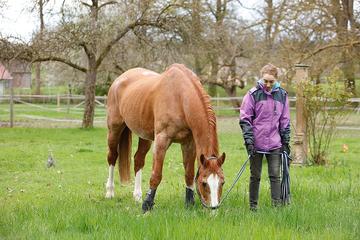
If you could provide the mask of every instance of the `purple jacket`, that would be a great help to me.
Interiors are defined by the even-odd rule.
[[[270,93],[266,91],[261,81],[258,81],[257,86],[251,89],[244,97],[240,110],[240,123],[243,133],[245,144],[254,144],[256,150],[269,151],[282,147],[283,144],[289,144],[290,138],[290,116],[288,96],[286,91],[277,84],[273,88]]]

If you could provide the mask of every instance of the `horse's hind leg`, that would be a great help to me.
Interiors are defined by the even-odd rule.
[[[194,143],[192,139],[189,140],[185,143],[181,144],[182,153],[183,157],[183,164],[185,169],[185,173],[186,191],[185,202],[186,206],[190,206],[194,205],[194,169],[196,154],[196,149]]]
[[[120,139],[121,133],[125,126],[124,124],[119,124],[121,125],[112,125],[108,127],[108,152],[107,159],[109,166],[109,174],[108,179],[106,185],[106,193],[105,198],[110,198],[114,197],[114,169],[118,155],[118,146]]]
[[[143,166],[144,168],[145,159],[146,155],[149,150],[151,146],[151,141],[140,138],[139,137],[138,148],[136,154],[135,152],[134,161],[135,182],[133,196],[135,200],[135,201],[139,202],[143,199],[142,198],[141,179],[142,171]]]

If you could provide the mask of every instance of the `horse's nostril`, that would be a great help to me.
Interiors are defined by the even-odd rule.
[[[202,186],[205,188],[207,185],[207,183],[206,182],[202,182]]]

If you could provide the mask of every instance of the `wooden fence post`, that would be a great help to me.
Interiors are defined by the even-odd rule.
[[[12,128],[14,125],[14,98],[13,79],[11,79],[9,80],[10,94],[10,127]]]
[[[220,108],[219,97],[219,93],[217,93],[216,96],[217,100],[216,101],[216,111],[215,111],[217,116],[221,115],[220,114]]]
[[[61,101],[60,96],[61,95],[57,94],[57,107],[59,111],[59,109],[61,105]]]
[[[308,65],[300,64],[296,64],[295,66],[296,74],[295,72],[296,88],[296,125],[295,129],[296,131],[294,135],[293,158],[293,164],[302,165],[306,163],[307,159],[308,148],[307,137],[306,123],[307,119],[305,114],[304,107],[305,101],[303,92],[303,88],[304,82],[308,81],[309,72],[308,74],[309,67]]]

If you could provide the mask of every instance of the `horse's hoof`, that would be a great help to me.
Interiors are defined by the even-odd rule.
[[[106,185],[106,193],[105,198],[110,199],[114,197],[114,191],[115,193],[114,188],[115,190],[114,185],[115,184],[111,183],[111,180],[110,180],[109,179]]]
[[[188,188],[186,188],[186,194],[185,203],[186,207],[190,207],[194,206],[195,202],[194,197],[194,191],[192,189]]]
[[[110,199],[114,197],[114,192],[112,191],[108,191],[105,196],[105,198]]]
[[[153,206],[154,206],[154,202],[146,201],[144,201],[142,205],[143,214],[144,213],[145,213],[151,210],[152,210]]]
[[[137,202],[141,203],[142,199],[142,192],[135,192],[134,190],[133,194],[134,200]]]
[[[187,208],[193,207],[195,204],[195,203],[194,199],[190,201],[186,201],[185,205],[186,205]]]

